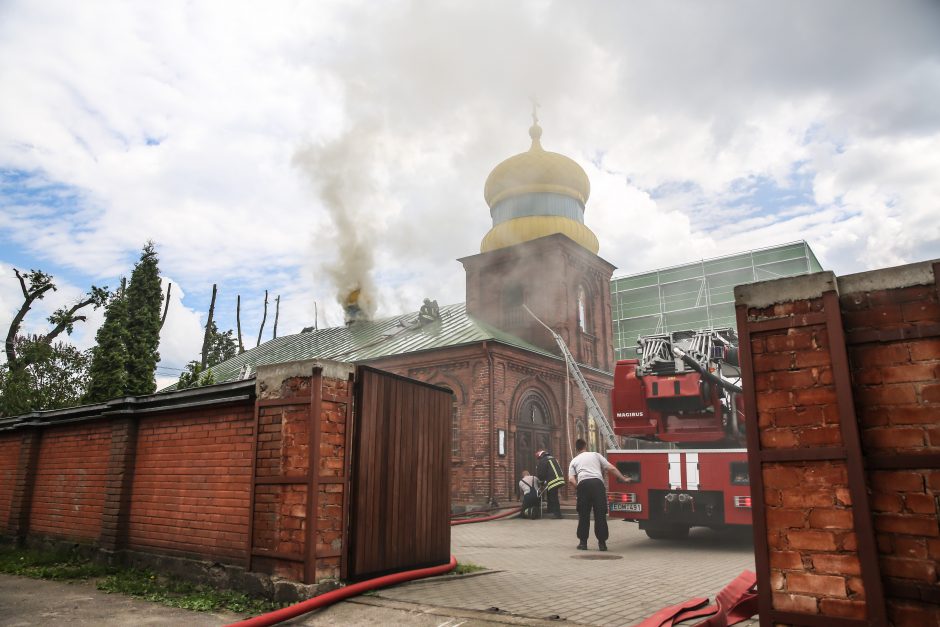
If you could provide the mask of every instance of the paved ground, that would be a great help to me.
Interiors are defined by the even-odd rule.
[[[548,625],[632,625],[661,608],[697,596],[713,596],[744,569],[754,569],[750,533],[729,536],[698,529],[684,542],[651,541],[633,524],[612,520],[608,553],[597,552],[595,540],[589,542],[590,551],[576,551],[575,520],[504,520],[453,527],[452,546],[458,560],[485,566],[490,571],[472,576],[431,578],[378,591],[290,621],[288,625],[413,625],[432,627],[471,627],[499,624]],[[91,584],[67,584],[0,575],[0,627],[28,627],[42,625],[183,625],[194,627],[225,624],[243,618],[231,613],[194,613],[96,591]],[[755,620],[742,625],[757,625]]]
[[[707,530],[694,530],[688,541],[651,541],[635,524],[612,520],[607,553],[598,552],[593,537],[589,543],[590,551],[576,551],[576,520],[534,520],[508,519],[452,528],[452,546],[458,561],[471,562],[500,572],[455,580],[424,580],[377,592],[381,598],[477,610],[492,608],[515,615],[539,619],[557,616],[563,620],[592,625],[632,625],[663,607],[696,596],[713,596],[743,570],[754,570],[753,551],[749,529],[746,534],[720,535]]]

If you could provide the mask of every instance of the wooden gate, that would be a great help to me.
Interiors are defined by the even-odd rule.
[[[367,367],[358,367],[355,395],[355,425],[352,447],[352,475],[349,518],[350,522],[349,547],[347,555],[347,579],[356,580],[386,573],[447,563],[450,558],[450,451],[452,393],[448,390]]]

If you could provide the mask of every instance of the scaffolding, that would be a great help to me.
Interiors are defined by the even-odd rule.
[[[616,359],[635,358],[638,337],[682,330],[704,330],[736,327],[733,290],[735,286],[771,279],[794,276],[822,271],[822,267],[807,242],[801,241],[722,257],[707,259],[644,273],[611,279],[611,301]]]

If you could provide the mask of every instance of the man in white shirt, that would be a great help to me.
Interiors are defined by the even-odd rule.
[[[627,481],[619,470],[599,453],[586,451],[586,442],[582,438],[576,441],[577,454],[569,464],[568,481],[576,489],[577,499],[577,509],[579,520],[577,531],[579,542],[577,550],[587,550],[587,540],[590,530],[590,515],[594,512],[594,530],[600,551],[607,551],[606,541],[608,537],[606,486],[604,480],[604,471],[610,471],[622,481]]]

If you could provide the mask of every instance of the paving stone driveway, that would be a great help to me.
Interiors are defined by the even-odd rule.
[[[475,610],[494,609],[541,620],[556,615],[561,619],[589,625],[633,625],[663,607],[696,596],[707,596],[713,601],[716,593],[743,570],[754,570],[753,549],[749,532],[732,535],[717,534],[705,529],[694,530],[687,541],[652,541],[634,524],[611,519],[607,553],[597,552],[594,538],[589,541],[590,551],[576,551],[576,520],[547,519],[532,521],[515,518],[453,527],[451,544],[458,561],[477,564],[499,572],[470,577],[418,581],[378,592],[378,596],[393,600]],[[742,625],[757,624],[756,620]]]

